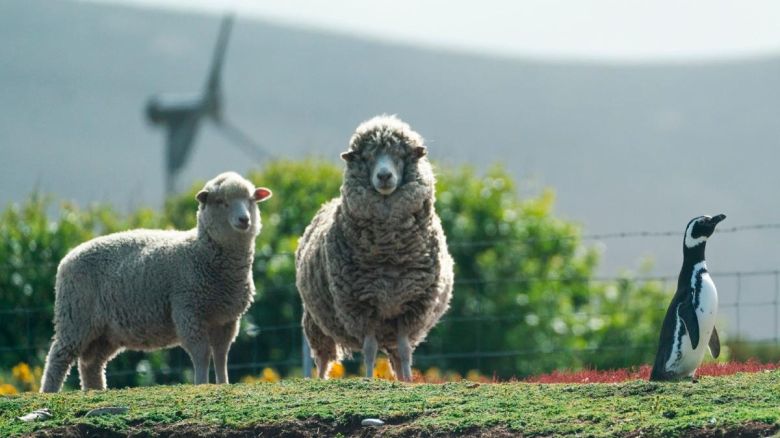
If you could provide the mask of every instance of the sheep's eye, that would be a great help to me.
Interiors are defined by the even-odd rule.
[[[220,204],[223,207],[228,207],[228,202],[226,201],[220,201],[219,205]]]

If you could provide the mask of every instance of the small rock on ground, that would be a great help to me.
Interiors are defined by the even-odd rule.
[[[48,409],[44,408],[45,409],[39,409],[18,418],[19,420],[27,422],[42,420],[46,420],[54,417]]]

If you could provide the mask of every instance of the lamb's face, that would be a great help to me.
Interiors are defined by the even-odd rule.
[[[422,139],[405,124],[396,119],[389,119],[391,124],[387,125],[379,124],[361,132],[359,127],[350,144],[350,150],[340,155],[347,163],[347,173],[354,180],[360,181],[364,186],[369,187],[381,196],[390,196],[401,186],[406,182],[404,176],[406,172],[414,168],[417,164],[418,160],[426,155],[426,149],[422,144]]]
[[[233,178],[220,181],[211,180],[197,196],[200,205],[199,222],[207,227],[213,238],[227,237],[246,234],[257,235],[261,228],[259,211],[256,204],[273,196],[270,190],[262,187],[256,188],[250,183],[242,178],[240,180]]]

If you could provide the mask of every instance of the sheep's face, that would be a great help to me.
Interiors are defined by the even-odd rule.
[[[394,118],[385,118],[385,124],[377,124],[363,132],[359,129],[353,137],[348,151],[340,155],[347,163],[347,173],[350,178],[362,181],[362,185],[374,190],[378,194],[386,197],[391,195],[408,180],[405,176],[413,172],[418,161],[426,154],[426,148],[422,144],[422,139],[404,123]]]
[[[242,178],[207,184],[202,191],[198,192],[197,199],[200,204],[199,222],[208,228],[213,238],[226,237],[237,233],[241,235],[246,234],[257,235],[260,230],[260,215],[256,204],[266,200],[272,196],[271,190],[263,187],[256,188],[247,181]]]
[[[396,157],[391,156],[389,153],[381,152],[371,166],[371,183],[375,190],[379,193],[386,196],[392,194],[398,186],[403,174],[403,170],[404,162]]]

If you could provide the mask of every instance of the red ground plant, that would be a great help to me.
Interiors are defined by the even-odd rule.
[[[651,369],[651,365],[644,365],[637,368],[610,370],[595,370],[589,369],[578,371],[554,371],[548,374],[526,378],[525,381],[531,383],[577,383],[581,384],[594,383],[614,383],[632,380],[648,380]],[[745,362],[717,363],[704,363],[697,371],[697,376],[717,376],[730,375],[741,372],[758,372],[780,368],[780,363],[761,363],[752,359]]]

